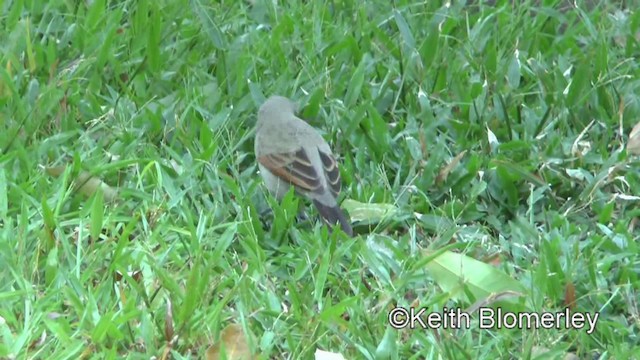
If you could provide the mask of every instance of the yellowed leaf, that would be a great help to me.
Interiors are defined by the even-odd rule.
[[[467,151],[465,150],[459,154],[447,165],[442,168],[439,172],[436,178],[436,183],[441,183],[446,180],[449,174],[458,164]]]
[[[88,197],[94,194],[98,189],[102,190],[105,201],[109,202],[117,199],[118,195],[117,189],[110,186],[98,178],[90,175],[87,171],[81,171],[75,180],[77,191]],[[45,168],[46,173],[52,176],[57,177],[61,175],[66,170],[66,166],[59,166],[55,167]]]
[[[222,355],[224,352],[226,360],[249,360],[254,358],[250,351],[245,335],[241,326],[237,324],[230,324],[222,331],[221,338],[219,342],[209,347],[206,352],[206,360],[216,360],[223,359]]]
[[[46,173],[52,176],[57,177],[59,176],[65,171],[66,167],[67,166],[56,166],[58,167],[53,167],[45,168]]]

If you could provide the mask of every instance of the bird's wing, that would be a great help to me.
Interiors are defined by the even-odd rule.
[[[323,152],[322,150],[318,150],[323,167],[326,179],[329,189],[334,197],[337,198],[341,188],[340,173],[335,159],[332,154]]]
[[[278,153],[265,155],[258,157],[259,163],[275,175],[291,184],[296,186],[305,191],[315,193],[322,192],[322,181],[310,160],[304,148],[299,148],[298,150],[286,153]]]

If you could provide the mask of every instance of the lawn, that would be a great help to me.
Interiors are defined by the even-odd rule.
[[[640,359],[640,130],[631,131],[640,118],[640,3],[633,1],[570,6],[559,0],[496,1],[490,5],[466,5],[459,1],[300,1],[0,0],[0,359],[220,359],[286,359],[449,359]],[[309,202],[290,194],[280,202],[269,196],[257,172],[253,148],[257,108],[273,94],[288,96],[300,104],[299,114],[321,132],[338,157],[343,184],[340,200],[353,222],[356,237],[350,238],[340,231],[329,232]],[[486,325],[480,315],[499,311],[517,316],[553,316],[549,326],[499,323]],[[388,323],[399,308],[418,313],[411,328],[396,329]],[[469,327],[460,322],[422,324],[450,310],[468,315]],[[564,321],[577,315],[598,320],[591,328]]]

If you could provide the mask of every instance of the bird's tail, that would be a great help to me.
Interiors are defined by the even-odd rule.
[[[338,205],[332,206],[328,206],[323,204],[317,200],[313,200],[314,205],[318,210],[320,214],[327,223],[332,226],[339,223],[343,231],[344,232],[351,237],[353,237],[353,231],[349,221],[343,212]]]

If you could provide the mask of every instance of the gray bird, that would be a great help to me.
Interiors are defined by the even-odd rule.
[[[292,185],[296,193],[311,199],[326,223],[332,225],[339,224],[346,234],[353,237],[353,231],[349,221],[339,206],[336,200],[341,188],[340,174],[336,161],[328,144],[314,128],[296,116],[296,105],[290,99],[280,96],[272,96],[261,106],[258,113],[255,143],[255,153],[261,175],[267,188],[278,200],[282,199]]]

